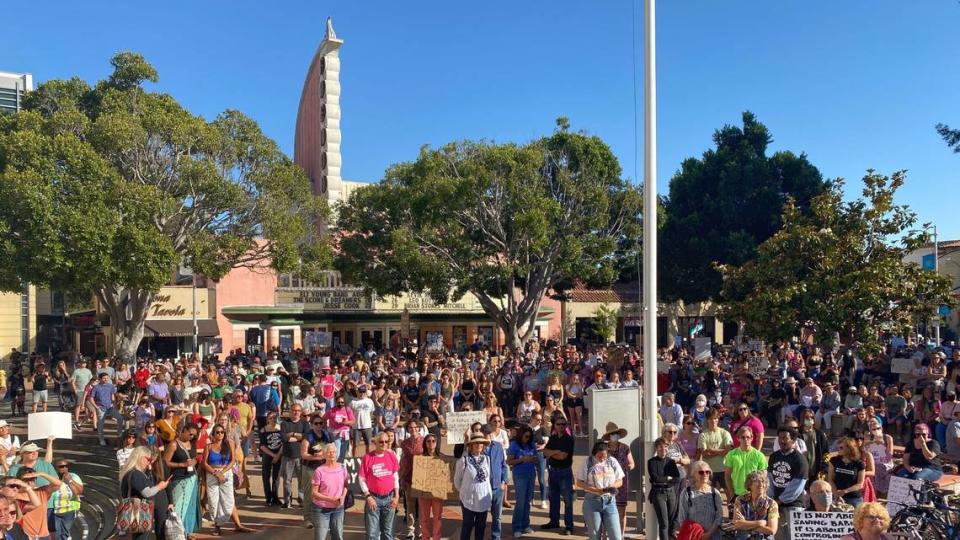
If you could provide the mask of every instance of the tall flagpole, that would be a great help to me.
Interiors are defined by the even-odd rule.
[[[655,0],[644,0],[644,108],[643,245],[643,318],[644,330],[643,337],[644,379],[643,406],[643,439],[645,460],[654,455],[653,441],[659,436],[656,418],[657,400],[657,251],[656,125],[656,103]],[[647,496],[644,508],[645,538],[649,539],[656,538],[657,532],[653,507]],[[641,463],[642,470],[646,473],[646,463]],[[649,487],[649,477],[644,484]]]

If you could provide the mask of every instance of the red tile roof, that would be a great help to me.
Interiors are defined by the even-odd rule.
[[[624,284],[616,284],[609,288],[597,289],[590,288],[579,283],[574,289],[568,291],[569,301],[578,302],[635,303],[639,302],[639,290],[636,285]]]

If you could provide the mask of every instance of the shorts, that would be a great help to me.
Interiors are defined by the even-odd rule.
[[[39,391],[33,391],[33,402],[48,402],[48,390],[43,390]]]
[[[368,445],[372,442],[372,428],[357,428],[353,430],[353,439],[355,443],[361,442],[361,438],[365,444]]]
[[[569,409],[572,408],[583,407],[584,405],[583,399],[580,397],[575,398],[567,398],[563,400],[564,407]]]

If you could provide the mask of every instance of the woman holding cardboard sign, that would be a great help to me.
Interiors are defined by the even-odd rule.
[[[442,499],[421,494],[417,499],[418,502],[422,536],[423,540],[440,540],[443,499]],[[423,455],[440,461],[439,445],[438,440],[434,434],[428,434],[423,440]]]

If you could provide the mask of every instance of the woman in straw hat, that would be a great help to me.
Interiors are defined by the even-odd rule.
[[[487,515],[491,509],[492,501],[492,490],[490,480],[490,460],[484,453],[484,449],[489,443],[487,437],[479,433],[472,433],[466,443],[466,451],[456,464],[454,478],[454,485],[458,492],[462,510],[463,522],[460,536],[461,540],[469,540],[472,532],[475,540],[482,540],[485,532]]]
[[[629,475],[636,466],[628,445],[623,442],[627,435],[627,429],[619,427],[615,422],[608,422],[606,426],[606,432],[601,439],[609,444],[608,454],[617,461],[625,475]],[[626,509],[630,494],[629,479],[625,479],[618,491],[616,497],[616,504],[622,531],[626,531]]]

